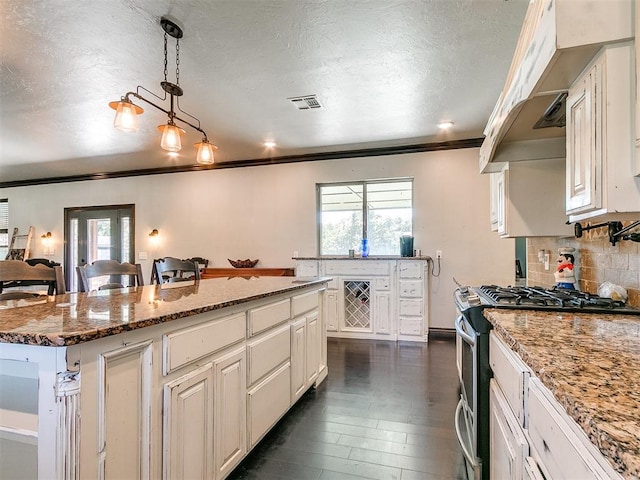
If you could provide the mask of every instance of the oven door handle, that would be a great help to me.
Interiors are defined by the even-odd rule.
[[[462,433],[460,427],[460,416],[466,406],[465,400],[461,397],[456,408],[455,415],[455,433],[462,450],[464,456],[474,470],[474,479],[480,479],[481,471],[481,462],[479,458],[473,456],[469,450],[466,443],[462,437]]]
[[[476,343],[475,338],[467,333],[464,329],[464,319],[463,315],[459,315],[455,321],[455,329],[458,335],[467,343],[473,347]]]

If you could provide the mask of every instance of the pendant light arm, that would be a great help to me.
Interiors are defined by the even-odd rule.
[[[197,126],[190,122],[176,115],[173,110],[166,110],[160,106],[145,98],[136,92],[129,91],[123,98],[125,102],[131,103],[130,96],[134,97],[152,106],[166,114],[170,118],[171,122],[176,120],[187,125],[203,134],[205,140],[208,141],[206,132],[202,129],[199,125]],[[180,113],[181,112],[195,119],[200,123],[198,119],[194,117],[180,109]]]

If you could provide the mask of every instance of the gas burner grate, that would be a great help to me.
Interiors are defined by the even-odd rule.
[[[625,307],[624,302],[602,297],[584,292],[556,287],[549,289],[537,286],[531,287],[522,287],[516,286],[502,287],[494,285],[484,285],[478,289],[490,304],[497,306],[530,306],[553,307],[559,310],[565,309],[589,309],[612,310],[620,309]]]

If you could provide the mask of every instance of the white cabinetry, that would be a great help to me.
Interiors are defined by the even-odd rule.
[[[165,385],[164,390],[165,413],[163,430],[164,438],[164,478],[169,479],[200,478],[213,478],[213,462],[209,454],[213,449],[213,434],[214,422],[213,409],[214,405],[213,390],[214,376],[212,363],[207,364],[192,371]]]
[[[320,276],[332,277],[324,294],[323,311],[328,336],[351,338],[373,338],[389,340],[405,340],[426,342],[428,335],[428,294],[427,259],[418,257],[395,258],[333,259],[297,260],[296,270],[298,274],[315,270]],[[317,267],[310,266],[310,262],[315,262]]]
[[[621,479],[579,426],[566,412],[553,395],[530,370],[516,353],[512,351],[493,330],[490,335],[490,365],[494,374],[490,389],[490,462],[491,478],[519,479],[566,478],[595,479]]]
[[[584,432],[555,399],[553,395],[535,376],[529,382],[528,430],[532,454],[546,478],[565,478],[596,479],[601,480],[622,478],[611,466],[598,450],[589,440]]]
[[[634,176],[638,173],[635,160],[633,120],[633,44],[629,42],[606,45],[571,87],[567,101],[567,120],[566,211],[572,222],[613,214],[640,211],[640,179]]]
[[[565,203],[565,160],[561,158],[548,159],[512,162],[503,164],[499,172],[491,173],[491,225],[501,237],[520,237],[573,235],[573,229],[566,224]]]
[[[490,418],[489,422],[490,436],[490,478],[496,479],[511,480],[521,479],[523,475],[524,463],[528,455],[529,447],[522,428],[519,424],[495,380],[491,380],[490,389]]]
[[[214,397],[214,443],[215,479],[225,478],[241,460],[247,451],[246,434],[247,430],[246,425],[246,394],[247,390],[246,375],[246,351],[244,346],[240,346],[229,353],[218,358],[214,359],[215,384]],[[184,478],[194,478],[185,476]]]

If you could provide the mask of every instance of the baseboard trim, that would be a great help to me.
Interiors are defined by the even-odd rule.
[[[456,333],[455,329],[439,328],[430,328],[428,335],[429,340],[455,340]]]

